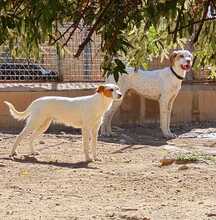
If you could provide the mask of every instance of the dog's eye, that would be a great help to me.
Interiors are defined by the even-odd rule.
[[[181,53],[180,58],[184,58],[184,55],[182,54]]]
[[[115,90],[111,89],[109,90],[112,92]]]

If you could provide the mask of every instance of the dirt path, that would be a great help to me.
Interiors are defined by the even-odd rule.
[[[131,128],[123,131],[118,130],[116,138],[99,138],[98,151],[102,161],[87,164],[83,162],[83,155],[81,145],[81,136],[77,134],[62,133],[58,134],[45,134],[36,147],[41,154],[35,159],[19,157],[16,161],[8,160],[8,154],[16,136],[8,133],[0,133],[0,215],[0,219],[43,219],[47,220],[60,219],[92,219],[101,220],[105,219],[148,220],[173,220],[177,219],[186,220],[209,220],[216,219],[216,164],[214,160],[216,153],[216,128],[207,128],[190,130],[190,128],[177,130],[178,134],[187,132],[176,139],[167,141],[162,138],[159,130],[154,128]],[[168,166],[160,166],[160,160],[164,158],[176,157],[189,153],[202,155],[202,160],[184,165],[174,163]],[[28,149],[27,139],[19,149],[20,154],[28,154]]]

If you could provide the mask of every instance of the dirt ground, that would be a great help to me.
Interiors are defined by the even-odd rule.
[[[101,220],[105,219],[126,220],[209,220],[216,219],[216,130],[215,126],[208,125],[186,125],[174,129],[180,137],[170,140],[166,140],[162,138],[160,130],[154,127],[147,127],[115,128],[116,136],[111,138],[100,138],[97,149],[101,161],[88,163],[83,162],[83,153],[81,145],[81,136],[78,131],[74,132],[46,133],[37,144],[35,149],[40,152],[39,156],[32,158],[22,156],[28,154],[28,137],[18,149],[20,154],[15,161],[9,160],[8,155],[15,138],[15,134],[9,131],[0,134],[0,219],[32,220],[37,219],[51,220],[56,219],[86,220],[91,219]],[[171,164],[166,166],[163,159],[173,159]]]

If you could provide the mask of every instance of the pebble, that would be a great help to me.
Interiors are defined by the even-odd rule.
[[[179,167],[178,170],[186,170],[190,168],[186,165],[183,165]]]

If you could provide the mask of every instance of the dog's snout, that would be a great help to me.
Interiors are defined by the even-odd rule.
[[[190,63],[191,62],[191,58],[187,57],[186,60],[187,63]]]
[[[118,93],[118,97],[119,99],[123,96],[122,95],[121,93]]]

